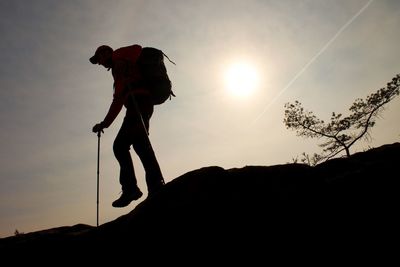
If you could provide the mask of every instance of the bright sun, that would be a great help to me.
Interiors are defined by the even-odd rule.
[[[252,65],[245,63],[235,63],[228,68],[225,73],[224,78],[225,84],[230,93],[234,95],[239,97],[243,97],[251,95],[257,89],[259,79],[257,71]]]

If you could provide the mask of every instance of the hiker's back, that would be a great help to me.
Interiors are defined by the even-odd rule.
[[[141,76],[140,71],[136,63],[140,55],[142,48],[140,45],[133,45],[119,48],[113,51],[112,56],[112,60],[113,64],[112,69],[112,74],[114,78],[114,86],[117,86],[117,83],[122,83],[124,87],[130,84],[136,84],[141,81]]]
[[[112,57],[113,61],[118,60],[127,60],[133,62],[131,63],[136,63],[141,53],[142,49],[143,48],[139,45],[136,44],[132,45],[119,48],[115,50],[114,51]]]
[[[168,76],[164,61],[165,54],[159,49],[151,47],[141,47],[140,45],[134,44],[135,45],[126,46],[115,50],[112,57],[114,61],[125,61],[126,69],[120,70],[127,76],[132,76],[131,83],[134,87],[142,87],[150,91],[154,105],[158,105],[164,103],[169,98],[175,96],[172,90],[172,84]],[[136,79],[138,76],[141,78]]]

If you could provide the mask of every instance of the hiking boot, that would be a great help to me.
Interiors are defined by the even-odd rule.
[[[123,192],[120,197],[119,199],[115,200],[112,204],[113,207],[124,207],[128,206],[131,202],[138,199],[142,196],[142,192],[138,189],[136,191],[128,192]]]

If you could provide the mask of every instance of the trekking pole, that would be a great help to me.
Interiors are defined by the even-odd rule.
[[[99,176],[100,158],[100,143],[101,131],[98,131],[97,133],[98,141],[98,145],[97,162],[97,227],[99,224]]]

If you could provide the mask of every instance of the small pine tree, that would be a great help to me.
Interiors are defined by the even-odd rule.
[[[17,236],[25,233],[22,232],[19,232],[17,228],[14,233],[15,236]]]
[[[304,109],[299,101],[295,101],[295,104],[285,103],[285,116],[284,121],[286,128],[296,131],[297,136],[316,138],[324,138],[327,140],[318,146],[323,148],[322,154],[315,154],[310,158],[303,153],[304,161],[309,163],[309,165],[315,165],[320,162],[334,157],[345,150],[346,156],[350,156],[350,147],[362,138],[369,136],[369,130],[375,125],[375,121],[380,113],[384,110],[384,106],[399,94],[400,80],[400,74],[397,74],[385,87],[370,95],[365,100],[357,98],[350,108],[351,115],[342,118],[342,114],[337,114],[333,112],[329,123],[325,123],[324,121],[319,119],[311,112]]]

